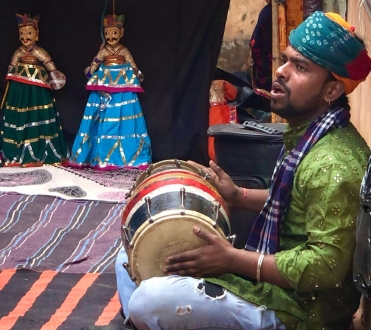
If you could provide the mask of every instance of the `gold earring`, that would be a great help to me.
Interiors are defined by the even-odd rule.
[[[328,103],[329,108],[331,105],[331,100],[329,98]]]

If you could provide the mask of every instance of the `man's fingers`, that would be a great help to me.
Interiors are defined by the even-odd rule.
[[[223,171],[221,167],[218,166],[215,162],[211,160],[209,163],[210,167],[220,179],[224,179],[222,178],[228,175]]]
[[[190,270],[191,269],[195,269],[195,262],[193,261],[185,261],[187,262],[182,262],[167,264],[163,267],[162,271],[166,274],[170,273],[175,274],[179,274],[180,271]]]
[[[172,272],[168,272],[166,273],[168,276],[173,275],[183,276],[200,277],[200,278],[205,276],[203,274],[198,271],[200,270],[194,269],[186,269],[184,270],[176,271]]]
[[[196,167],[201,168],[204,166],[202,165],[190,160],[189,160],[186,162]]]
[[[202,239],[210,244],[212,244],[215,236],[217,236],[212,234],[196,226],[194,226],[193,229],[193,233],[198,237]]]
[[[172,255],[168,257],[167,256],[166,262],[168,265],[173,264],[182,263],[194,260],[197,257],[198,253],[198,249],[194,250]]]
[[[198,168],[200,172],[197,174],[199,174],[206,177],[204,178],[211,178],[211,174],[212,170],[210,168],[206,167],[205,166],[192,161],[188,161],[186,162]]]
[[[193,161],[188,160],[187,163],[196,167],[200,170],[202,171],[206,171],[204,170],[208,168],[206,167],[205,166],[200,164]]]

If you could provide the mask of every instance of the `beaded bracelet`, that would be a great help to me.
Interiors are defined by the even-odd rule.
[[[261,281],[261,269],[264,258],[266,254],[267,253],[261,253],[258,260],[256,274],[256,278],[258,283],[262,282]]]

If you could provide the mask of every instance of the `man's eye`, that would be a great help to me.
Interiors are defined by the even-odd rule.
[[[305,71],[306,69],[302,66],[298,64],[297,67],[298,70],[301,71]]]

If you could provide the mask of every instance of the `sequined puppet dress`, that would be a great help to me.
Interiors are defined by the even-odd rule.
[[[91,65],[85,71],[88,81],[86,88],[91,91],[80,127],[74,142],[70,165],[77,167],[88,166],[99,169],[110,169],[130,167],[145,168],[151,163],[151,145],[137,92],[144,92],[138,80],[144,77],[138,69],[128,49],[118,42],[123,34],[123,16],[109,15],[104,18],[104,30],[106,43],[94,59]]]
[[[0,149],[1,153],[0,162],[3,166],[40,166],[44,164],[58,164],[69,158],[68,148],[63,135],[62,128],[59,116],[51,89],[60,89],[65,83],[57,84],[51,82],[48,71],[65,79],[64,75],[57,70],[48,53],[34,43],[38,40],[38,23],[39,17],[32,18],[28,15],[22,15],[16,14],[20,38],[23,45],[16,50],[11,60],[6,78],[8,82],[7,89],[3,99],[1,108],[3,119],[0,136]]]

